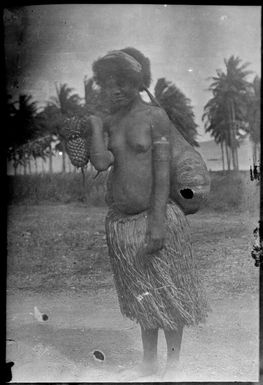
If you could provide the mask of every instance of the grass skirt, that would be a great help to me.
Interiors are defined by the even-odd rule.
[[[144,244],[147,222],[147,212],[134,215],[126,215],[110,208],[106,218],[106,233],[110,259],[120,306],[121,313],[131,319],[140,323],[143,328],[159,328],[176,330],[178,325],[192,325],[205,321],[208,309],[205,295],[199,280],[191,248],[188,223],[185,216],[179,207],[174,204],[167,204],[167,235],[164,248],[160,251],[150,256],[144,262],[139,256],[139,249]]]

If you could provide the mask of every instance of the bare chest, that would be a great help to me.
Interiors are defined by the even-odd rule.
[[[109,129],[109,138],[108,147],[113,153],[115,155],[122,153],[131,153],[135,154],[147,152],[151,146],[151,122],[149,116],[138,116],[136,117],[127,118],[114,123]]]

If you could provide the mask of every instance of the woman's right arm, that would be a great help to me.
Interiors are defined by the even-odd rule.
[[[113,164],[114,158],[112,152],[108,150],[104,135],[105,135],[103,128],[103,122],[99,117],[92,115],[90,118],[92,132],[91,139],[91,143],[90,160],[92,164],[98,171],[102,171],[106,170]]]

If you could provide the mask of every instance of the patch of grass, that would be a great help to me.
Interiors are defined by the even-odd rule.
[[[107,255],[104,230],[104,210],[100,211],[82,204],[75,205],[13,206],[9,208],[8,219],[8,267],[9,285],[15,287],[36,289],[38,287],[49,290],[83,285],[91,286],[102,264],[106,271],[110,270]]]
[[[258,216],[252,216],[248,217],[246,213],[203,213],[187,217],[191,225],[193,246],[199,270],[208,291],[212,296],[222,298],[222,297],[247,293],[256,293],[259,289],[258,283],[259,269],[254,266],[254,261],[251,256],[251,252],[253,243],[253,229],[257,226]]]

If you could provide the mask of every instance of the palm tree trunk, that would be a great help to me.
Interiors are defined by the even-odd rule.
[[[51,173],[52,175],[53,171],[53,157],[51,144],[50,143],[49,150],[49,173]]]
[[[36,174],[38,174],[38,167],[37,162],[37,158],[34,158],[35,170]]]
[[[253,164],[255,164],[257,157],[257,152],[256,145],[257,144],[253,143]]]
[[[222,161],[222,166],[224,172],[225,170],[225,165],[224,152],[223,141],[220,142],[221,147]]]
[[[27,162],[28,162],[29,175],[33,174],[32,173],[31,162],[30,157]]]
[[[225,148],[227,161],[228,171],[232,170],[231,169],[231,163],[229,153],[228,147],[226,141],[225,143]]]
[[[41,163],[42,169],[42,174],[45,174],[45,170],[44,161],[43,158]]]
[[[63,142],[62,143],[62,173],[65,173],[66,171],[66,157],[65,146]]]
[[[238,151],[238,147],[235,148],[236,158],[236,169],[239,170],[239,166]]]
[[[255,164],[257,160],[257,145],[254,141],[252,145],[253,147],[252,146],[253,154],[253,164]]]
[[[230,145],[232,161],[233,170],[235,170],[237,169],[236,158],[236,146],[234,134],[234,126],[233,122],[230,121],[229,125],[230,129],[230,138],[229,136],[230,141]]]
[[[228,146],[226,146],[226,150],[228,151],[228,147],[232,155],[232,162],[233,160],[233,138],[232,127],[230,117],[228,120]],[[228,152],[229,162],[229,166],[228,170],[232,169],[231,168],[230,163],[231,163],[230,158],[230,156]],[[234,167],[234,161],[233,163],[233,169]]]
[[[231,139],[232,145],[232,150],[233,168],[234,170],[238,170],[238,162],[237,143],[236,134],[235,115],[235,110],[233,100],[231,100],[230,103],[230,111],[231,129],[231,133],[232,141]]]
[[[232,147],[231,152],[232,158],[233,170],[236,170],[236,157],[235,154],[236,156],[235,152],[235,148]]]
[[[234,145],[233,134],[231,121],[229,124],[229,148],[231,155],[232,161],[232,165],[234,171],[236,167],[235,162]]]
[[[28,174],[27,173],[27,162],[25,161],[23,165],[24,171],[24,175]]]
[[[14,173],[15,177],[17,175],[17,171],[18,165],[15,161],[15,163],[13,163]]]

